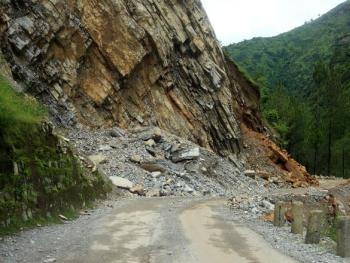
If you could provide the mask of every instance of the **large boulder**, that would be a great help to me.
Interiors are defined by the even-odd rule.
[[[134,187],[132,186],[134,186],[132,182],[127,179],[120,177],[116,176],[113,176],[109,177],[113,184],[118,187],[121,188],[129,190],[130,189]]]

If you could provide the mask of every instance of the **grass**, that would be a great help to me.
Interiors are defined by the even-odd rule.
[[[326,226],[322,234],[327,237],[328,237],[334,241],[337,241],[337,221],[338,216],[332,220],[329,225]]]
[[[45,217],[37,217],[30,219],[26,221],[18,220],[13,220],[11,224],[8,226],[4,227],[0,227],[0,237],[2,236],[6,236],[15,234],[19,232],[20,231],[24,231],[32,229],[36,227],[40,227],[47,226],[55,224],[60,224],[64,222],[59,218],[60,214],[64,216],[69,220],[73,220],[78,218],[79,216],[78,211],[70,208],[69,209],[65,209],[62,213],[57,213],[51,216]]]
[[[39,103],[32,97],[26,96],[15,91],[6,80],[5,78],[0,75],[0,136],[5,136],[9,139],[14,136],[24,136],[27,132],[28,127],[33,126],[41,122],[46,119],[47,113],[45,109],[39,105]],[[3,139],[4,140],[6,138],[0,138],[0,140]]]

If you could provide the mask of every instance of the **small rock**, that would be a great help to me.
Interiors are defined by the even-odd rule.
[[[165,157],[163,153],[157,149],[153,148],[154,147],[145,146],[146,151],[151,155],[157,159],[164,159]]]
[[[262,202],[262,206],[269,210],[274,210],[275,208],[275,206],[273,204],[266,200],[263,200]]]
[[[151,190],[146,193],[146,197],[159,197],[160,195],[160,190],[158,189],[155,189]]]
[[[199,147],[195,147],[195,148],[179,150],[172,153],[171,158],[172,161],[176,163],[176,162],[180,162],[188,160],[194,160],[199,158],[200,154],[200,152]]]
[[[80,213],[78,214],[83,215],[91,215],[91,213],[90,213],[86,210],[84,211],[80,211]],[[108,206],[108,205],[107,204],[107,206]]]
[[[175,181],[171,178],[168,178],[165,183],[165,184],[169,185],[173,183]]]
[[[128,190],[132,188],[133,187],[133,183],[127,179],[120,177],[116,176],[113,176],[109,177],[109,178],[115,186],[120,187],[118,188],[128,189]]]
[[[147,141],[151,139],[152,139],[156,142],[158,143],[159,142],[162,140],[162,134],[161,130],[157,127],[149,131],[142,135],[141,139],[145,141]]]
[[[255,207],[254,206],[251,210],[252,213],[257,214],[260,212],[258,208]]]
[[[152,172],[151,174],[153,178],[157,178],[161,176],[162,174],[162,172],[156,171],[157,172]]]
[[[282,179],[281,181],[278,177],[273,177],[269,179],[269,181],[275,184],[277,184],[282,183]]]
[[[106,162],[107,162],[107,158],[103,155],[100,154],[96,155],[91,155],[87,158],[96,166],[100,164],[102,164]]]
[[[137,194],[141,196],[144,196],[145,195],[144,186],[140,184],[138,184],[136,185],[132,187],[131,187],[129,191],[132,193]]]
[[[104,151],[111,151],[113,148],[109,145],[101,145],[98,147],[98,151],[101,151],[99,152]]]
[[[136,118],[137,121],[141,124],[145,123],[144,122],[144,119],[140,116],[138,115]]]
[[[159,193],[161,197],[168,196],[169,194],[167,190],[163,189],[162,188],[159,192]]]
[[[194,191],[195,190],[186,184],[183,189],[183,191],[189,193],[193,193]]]
[[[203,190],[202,194],[204,195],[202,196],[210,195],[211,191],[209,190]]]
[[[244,170],[244,175],[251,178],[255,178],[256,174],[257,173],[253,170],[246,170],[245,172]]]
[[[184,166],[185,170],[191,173],[196,173],[200,170],[199,165],[199,163],[195,161],[188,161],[190,162],[186,162],[186,164]]]
[[[142,158],[140,158],[142,157],[138,155],[135,155],[131,156],[129,160],[132,162],[137,163],[141,163]]]
[[[63,220],[68,221],[68,218],[63,215],[59,214],[61,215],[58,215],[59,218]]]
[[[56,262],[56,259],[54,258],[48,258],[44,260],[43,263],[49,263]]]
[[[269,180],[271,176],[272,175],[267,172],[263,171],[258,171],[257,170],[256,175],[265,180]]]
[[[154,140],[152,139],[150,139],[146,141],[145,144],[147,146],[152,147],[156,144]]]
[[[208,171],[206,167],[202,167],[201,170],[204,174],[208,172],[206,171]]]
[[[70,142],[70,139],[67,138],[61,135],[58,135],[57,137],[62,140],[66,142]]]
[[[172,154],[173,153],[180,150],[180,146],[182,145],[179,144],[175,144],[173,145],[172,146],[170,150]]]
[[[109,132],[109,135],[112,137],[116,137],[114,138],[120,137],[125,135],[125,131],[124,133],[122,130],[115,128],[113,129]]]
[[[165,172],[166,170],[163,166],[155,162],[151,161],[149,162],[145,162],[141,164],[141,168],[149,172],[157,172],[157,171],[161,172]]]
[[[159,142],[161,141],[162,137],[162,132],[160,128],[157,127],[153,129],[153,140],[158,143]]]

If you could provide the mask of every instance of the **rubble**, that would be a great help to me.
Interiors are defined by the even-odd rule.
[[[110,137],[110,131],[117,128],[94,130],[81,127],[80,129],[70,129],[67,135],[75,146],[81,156],[90,156],[98,153],[101,145],[115,145],[102,152],[106,160],[98,165],[99,171],[105,174],[113,180],[114,184],[125,189],[129,192],[139,195],[154,196],[190,196],[205,195],[220,196],[235,192],[244,192],[249,193],[258,189],[262,192],[266,191],[263,179],[259,178],[254,180],[244,176],[243,171],[238,168],[228,159],[220,157],[215,154],[188,141],[153,127],[141,127],[133,130],[123,131],[124,136],[116,137]],[[156,157],[150,153],[144,142],[151,137],[155,138],[154,133],[159,135],[157,141],[152,147],[153,151],[157,153]]]
[[[267,181],[282,186],[286,183],[295,188],[312,186],[316,186],[319,184],[317,179],[309,174],[304,166],[301,165],[288,155],[288,153],[280,148],[272,141],[263,134],[254,131],[242,125],[243,134],[243,138],[245,145],[245,151],[247,162],[247,176],[254,177],[260,177]]]

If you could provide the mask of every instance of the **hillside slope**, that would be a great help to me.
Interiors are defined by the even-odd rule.
[[[319,61],[329,62],[333,54],[336,41],[343,36],[348,34],[350,23],[350,1],[346,1],[319,18],[313,21],[305,23],[304,25],[286,33],[281,34],[275,37],[263,38],[256,38],[227,46],[226,49],[230,56],[256,80],[260,84],[272,90],[281,83],[290,91],[296,94],[308,90],[312,85],[312,75],[314,68],[314,64]]]
[[[228,76],[227,66],[224,56],[201,4],[199,0],[184,1],[132,1],[120,0],[111,2],[90,0],[82,2],[61,0],[57,1],[20,1],[2,2],[0,6],[1,15],[0,28],[1,47],[16,79],[26,85],[27,91],[35,95],[51,107],[57,122],[69,126],[78,122],[94,127],[117,125],[125,128],[135,125],[156,125],[175,134],[189,139],[222,154],[236,153],[240,152],[241,139],[238,114],[235,109],[247,109],[252,114],[258,114],[258,92],[253,89],[249,98],[245,98],[241,87],[236,80]],[[261,123],[254,123],[257,128],[261,127]],[[253,120],[260,120],[259,116],[255,116]],[[248,107],[240,107],[243,102]]]
[[[317,184],[303,168],[293,165],[291,158],[261,134],[252,144],[244,145],[242,130],[243,125],[256,132],[264,132],[259,105],[260,94],[257,87],[243,75],[235,63],[225,58],[199,0],[183,1],[176,0],[160,1],[117,0],[113,1],[28,0],[24,1],[0,1],[0,44],[4,59],[0,59],[0,70],[10,72],[19,85],[18,89],[35,96],[50,110],[50,117],[62,131],[76,149],[67,152],[71,160],[65,173],[55,167],[61,165],[60,152],[55,147],[56,138],[48,137],[54,141],[45,141],[45,135],[34,134],[27,140],[22,141],[22,147],[30,150],[22,157],[35,158],[37,162],[31,162],[33,180],[43,179],[45,185],[37,183],[43,189],[43,211],[57,204],[46,200],[51,192],[58,195],[66,190],[62,185],[67,180],[75,185],[67,190],[79,196],[101,189],[104,184],[95,173],[99,171],[109,177],[117,187],[124,189],[126,193],[151,196],[223,194],[238,189],[247,181],[247,187],[241,187],[249,190],[248,184],[257,180],[243,176],[246,168],[258,169],[257,174],[271,172],[276,180],[274,186],[285,183],[288,175],[288,183],[298,186]],[[258,149],[264,153],[264,158],[255,166],[255,155],[248,158],[247,147],[252,152]],[[75,169],[75,162],[84,164],[96,177],[96,182],[90,180],[90,174]],[[8,172],[2,178],[10,182],[18,172],[14,170],[10,161]],[[58,203],[66,203],[66,199],[75,199],[68,193],[63,199],[56,198]],[[38,139],[47,151],[32,145]],[[0,221],[6,221],[11,214],[7,213]],[[39,158],[30,151],[39,151]],[[0,184],[0,193],[4,188],[4,184]],[[194,146],[193,142],[203,147]]]

